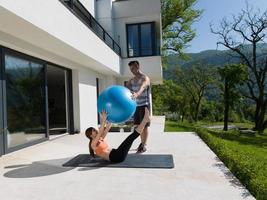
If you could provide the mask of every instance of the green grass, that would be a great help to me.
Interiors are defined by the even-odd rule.
[[[252,129],[254,127],[254,123],[252,122],[229,122],[228,125],[231,126],[229,125],[234,125],[240,127]],[[195,122],[195,126],[214,126],[218,125],[219,126],[223,126],[224,124],[224,122],[212,122],[200,121],[196,123]],[[264,132],[264,134],[267,134],[267,129],[265,129]]]
[[[185,122],[181,123],[183,122],[166,121],[165,124],[165,126],[164,131],[167,132],[190,132],[194,131],[194,129],[191,124],[187,123],[189,122]]]

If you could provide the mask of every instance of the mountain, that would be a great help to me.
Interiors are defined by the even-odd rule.
[[[164,79],[175,79],[175,71],[178,66],[182,68],[185,68],[190,67],[198,63],[201,63],[205,65],[211,65],[209,66],[219,67],[224,65],[228,63],[236,63],[240,61],[237,57],[233,57],[233,52],[229,50],[207,50],[199,53],[189,53],[190,60],[186,61],[181,60],[178,56],[174,55],[171,55],[167,57],[167,68],[163,70],[163,75]],[[258,55],[262,55],[267,53],[267,44],[265,43],[261,43],[263,44],[258,44],[257,53]],[[244,52],[250,52],[251,50],[251,45],[245,45],[242,50]]]

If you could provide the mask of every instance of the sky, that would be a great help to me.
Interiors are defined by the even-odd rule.
[[[217,36],[211,33],[210,28],[210,23],[214,24],[214,28],[223,18],[227,18],[231,19],[232,14],[237,14],[246,7],[246,2],[254,8],[255,10],[260,9],[261,13],[267,9],[267,0],[199,0],[194,7],[197,9],[203,9],[204,11],[201,18],[193,24],[192,28],[196,30],[197,35],[193,40],[190,47],[186,49],[186,52],[191,53],[197,53],[201,51],[213,49],[223,49],[223,47],[217,48],[216,44],[217,40]]]

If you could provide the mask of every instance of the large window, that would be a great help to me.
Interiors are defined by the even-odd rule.
[[[2,56],[2,50],[0,45],[0,157],[3,153],[4,155],[4,129],[3,108],[4,104],[3,106],[3,84],[4,82],[2,73],[3,69]]]
[[[73,122],[72,91],[71,89],[72,85],[71,71],[63,67],[47,62],[43,60],[26,55],[4,47],[0,47],[0,156],[7,153],[47,140],[51,135],[69,132],[74,134]]]
[[[150,56],[152,56],[156,54],[155,43],[155,25],[154,21],[149,23],[132,24],[128,24],[126,25],[127,33],[127,43],[128,57]]]
[[[5,67],[6,89],[7,111],[7,123],[8,127],[7,132],[7,136],[8,148],[14,147],[20,145],[36,140],[40,139],[45,138],[46,134],[45,111],[45,94],[44,90],[45,80],[44,69],[44,65],[27,59],[25,59],[5,54]]]

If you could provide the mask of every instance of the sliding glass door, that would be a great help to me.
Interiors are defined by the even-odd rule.
[[[50,135],[66,133],[74,133],[73,122],[72,89],[72,81],[71,70],[47,62],[0,46],[0,156],[7,153],[47,140]]]
[[[44,64],[24,56],[17,55],[12,53],[4,53],[4,77],[5,81],[4,94],[6,97],[6,104],[5,123],[7,128],[5,134],[6,145],[8,151],[12,151],[12,149],[16,149],[41,140],[46,138],[46,124],[45,81]]]
[[[3,110],[3,81],[4,83],[3,78],[2,70],[3,68],[3,63],[1,57],[2,59],[1,47],[0,49],[0,156],[4,154],[4,127]]]
[[[2,116],[3,111],[3,107],[2,103],[3,101],[3,97],[1,89],[2,87],[2,80],[0,80],[0,156],[4,154],[4,133],[3,118],[3,114]]]
[[[67,73],[68,71],[66,69],[62,68],[52,65],[48,64],[50,65],[47,65],[47,77],[48,99],[49,121],[49,134],[51,135],[55,135],[62,134],[68,132],[69,123],[68,112],[68,78]]]

